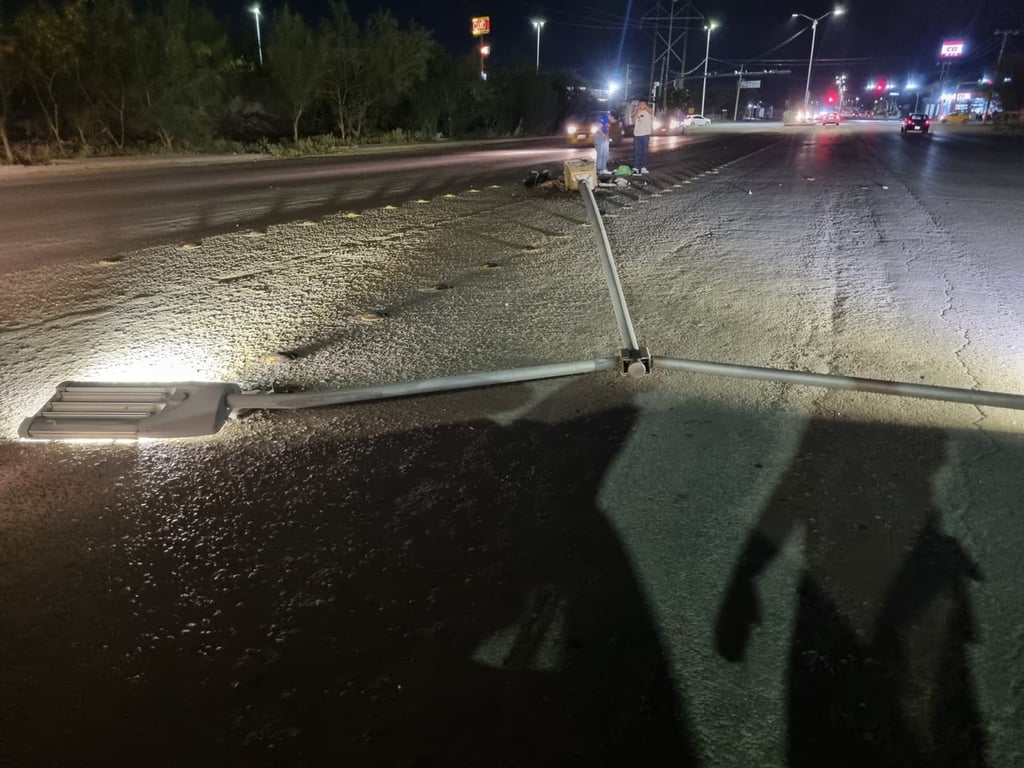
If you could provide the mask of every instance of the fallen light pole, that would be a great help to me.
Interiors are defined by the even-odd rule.
[[[1024,410],[1024,395],[890,381],[655,356],[638,343],[604,224],[589,179],[578,185],[593,231],[621,342],[619,353],[614,357],[539,365],[345,389],[298,393],[243,393],[237,384],[194,382],[163,384],[112,384],[89,382],[64,382],[37,414],[24,420],[19,429],[20,437],[33,440],[171,438],[215,435],[231,415],[253,410],[310,408],[411,396],[594,373],[618,368],[622,375],[645,377],[655,368],[800,385]]]
[[[789,384],[877,394],[918,398],[1024,410],[1024,396],[1013,394],[930,385],[915,384],[829,374],[785,370],[655,356],[652,361],[660,368],[698,373],[776,382]]]
[[[66,382],[58,386],[56,393],[37,415],[24,421],[18,432],[22,438],[51,440],[72,439],[117,439],[189,437],[216,434],[232,414],[254,410],[297,409],[337,405],[569,376],[614,369],[619,359],[610,357],[595,360],[549,364],[504,370],[479,372],[422,380],[375,385],[359,388],[297,393],[242,393],[236,384],[189,382],[166,384],[110,384],[87,382]]]

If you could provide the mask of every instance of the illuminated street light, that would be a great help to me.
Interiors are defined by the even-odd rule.
[[[540,41],[541,31],[545,24],[545,20],[535,20],[531,22],[536,30],[537,37],[536,44],[536,70],[539,74],[540,50]]]
[[[918,84],[912,81],[906,83],[906,90],[915,92],[915,103],[913,111],[914,113],[918,112],[919,103],[920,97],[920,90]]]
[[[261,13],[259,5],[254,5],[249,10],[254,14],[257,34],[258,50],[260,66],[263,67],[263,58],[261,38],[260,27],[260,19]]]
[[[707,39],[704,72],[702,94],[701,109],[700,114],[704,116],[707,77],[708,73],[710,42],[711,31],[719,26],[716,22],[710,21],[704,28],[707,33]]]
[[[836,7],[834,10],[815,18],[802,13],[793,13],[791,18],[802,17],[812,22],[812,39],[808,69],[807,80],[805,89],[804,113],[807,113],[809,106],[811,74],[816,36],[817,23],[830,15],[840,16],[846,11],[841,7]]]
[[[491,47],[482,41],[479,47],[480,59],[480,68],[481,79],[485,81],[487,80],[487,74],[485,66],[485,58],[491,54]]]

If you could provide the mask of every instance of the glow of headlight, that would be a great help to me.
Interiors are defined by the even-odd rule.
[[[224,372],[216,356],[204,344],[178,341],[168,341],[123,351],[84,370],[77,378],[84,381],[105,381],[129,383],[204,381],[220,381]]]

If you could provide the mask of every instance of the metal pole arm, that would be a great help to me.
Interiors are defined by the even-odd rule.
[[[938,386],[835,375],[783,370],[759,367],[655,356],[653,360],[656,367],[698,373],[851,391],[981,405],[1020,410],[1024,410],[1024,395]]]
[[[593,192],[588,182],[585,181],[578,186],[597,241],[599,259],[603,269],[619,332],[623,349],[637,351],[639,346],[625,300],[606,231]]]

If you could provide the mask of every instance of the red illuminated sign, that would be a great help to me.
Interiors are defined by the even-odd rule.
[[[483,17],[476,17],[472,18],[472,32],[473,36],[482,36],[490,33],[490,18],[487,16]]]
[[[942,42],[940,49],[940,57],[947,58],[952,58],[961,57],[963,54],[965,46],[964,41],[960,40],[955,40]]]

